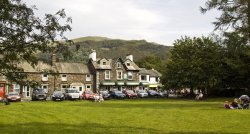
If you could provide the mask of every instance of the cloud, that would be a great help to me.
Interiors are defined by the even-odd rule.
[[[39,10],[36,13],[40,16],[45,13],[54,13],[58,10],[64,8],[68,16],[71,16],[73,20],[72,31],[67,33],[68,38],[76,38],[84,36],[105,36],[110,38],[131,39],[145,39],[149,41],[165,44],[170,44],[181,35],[185,34],[192,35],[200,35],[210,33],[207,31],[212,31],[212,27],[209,21],[211,18],[206,16],[202,16],[198,10],[199,6],[203,4],[205,0],[200,1],[194,0],[189,0],[189,2],[181,0],[110,0],[75,0],[71,1],[67,0],[44,0],[40,1],[28,0],[23,0],[29,4],[35,4]]]

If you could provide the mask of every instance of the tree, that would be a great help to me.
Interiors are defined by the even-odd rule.
[[[184,37],[174,42],[174,47],[170,51],[171,56],[166,65],[162,80],[162,83],[168,88],[181,88],[200,89],[210,89],[214,87],[220,83],[221,71],[221,65],[222,67],[221,60],[222,56],[220,55],[221,47],[217,43],[213,42],[210,38],[206,37],[196,38]]]
[[[204,8],[201,8],[201,12],[205,13],[210,10],[215,9],[221,11],[221,15],[214,24],[215,26],[215,30],[219,30],[223,33],[219,40],[220,40],[221,46],[223,46],[225,51],[223,52],[224,56],[223,66],[223,73],[224,71],[222,87],[237,89],[238,88],[246,88],[250,89],[250,67],[249,63],[250,59],[250,6],[250,0],[208,0]]]
[[[36,10],[36,6],[29,7],[24,3],[20,0],[0,0],[0,36],[0,54],[1,58],[0,63],[0,70],[1,75],[6,76],[8,80],[13,81],[20,83],[22,82],[26,76],[22,73],[24,68],[19,67],[18,63],[25,61],[34,66],[37,62],[37,57],[34,55],[38,52],[42,52],[51,51],[55,46],[50,44],[60,44],[59,39],[67,39],[62,35],[66,31],[71,30],[69,23],[71,23],[71,18],[68,18],[63,10],[59,10],[56,14],[45,14],[45,18],[41,19],[35,16],[33,11]],[[60,24],[59,22],[63,22],[65,24]]]
[[[163,64],[162,60],[158,57],[153,55],[149,55],[142,59],[137,62],[136,62],[139,67],[149,69],[155,69],[160,72],[163,72]]]
[[[215,30],[221,30],[222,32],[226,32],[227,30],[231,30],[238,33],[243,37],[248,38],[250,41],[250,1],[248,0],[208,0],[205,5],[205,7],[201,7],[201,12],[204,13],[205,13],[210,10],[215,9],[221,11],[222,14],[221,15],[217,20],[218,21],[214,22],[215,28]]]

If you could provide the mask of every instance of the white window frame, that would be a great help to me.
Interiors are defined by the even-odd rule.
[[[41,84],[41,88],[45,90],[46,93],[48,93],[48,84]]]
[[[104,72],[105,76],[105,79],[110,79],[110,70],[105,70],[105,74]]]
[[[90,74],[86,74],[86,81],[91,81],[91,75]]]
[[[69,87],[68,84],[61,84],[61,91],[64,92],[65,92],[65,88],[66,89]],[[64,86],[65,86],[65,87],[64,88]]]
[[[91,84],[86,84],[86,89],[85,87],[86,91],[91,91],[91,87],[92,89]],[[89,85],[89,89],[88,87]]]
[[[61,81],[67,81],[67,75],[66,74],[62,74],[61,77]],[[65,77],[64,78],[64,76],[65,76]]]
[[[147,81],[147,77],[148,76],[144,75],[139,76],[141,77],[141,79],[140,77],[141,81]],[[145,79],[142,79],[142,77],[145,77]]]
[[[48,81],[48,74],[42,74],[42,81]]]
[[[123,75],[123,74],[122,70],[117,70],[117,80],[121,80]],[[119,74],[120,72],[120,76]]]
[[[133,73],[132,72],[128,72],[128,80],[132,80],[133,78]]]

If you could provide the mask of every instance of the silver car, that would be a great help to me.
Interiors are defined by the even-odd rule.
[[[138,97],[143,98],[144,97],[148,97],[148,93],[144,90],[137,90],[136,92]]]

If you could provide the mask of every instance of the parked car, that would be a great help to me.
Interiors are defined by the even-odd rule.
[[[144,97],[148,97],[148,93],[144,90],[137,90],[136,92],[138,97],[143,98]]]
[[[127,98],[137,98],[137,95],[134,91],[130,90],[125,90],[124,93],[125,94]]]
[[[65,99],[69,100],[73,100],[80,99],[80,96],[78,90],[73,88],[68,88],[70,89],[66,89],[64,94],[65,98]]]
[[[110,92],[111,98],[123,99],[127,96],[123,93],[122,92],[122,91],[112,91]]]
[[[47,98],[47,94],[45,90],[43,89],[38,88],[34,88],[32,94],[32,98],[31,96],[32,101],[37,100],[46,100]]]
[[[59,100],[62,101],[65,99],[64,95],[62,91],[54,91],[52,95],[52,100],[55,101]]]
[[[102,94],[103,99],[105,100],[110,99],[110,95],[108,91],[104,90],[99,92],[101,93],[99,94]]]
[[[159,92],[160,97],[166,97],[167,99],[168,95],[168,91],[166,90],[162,91]]]
[[[18,92],[10,92],[7,97],[7,100],[10,101],[21,101],[21,97]]]
[[[160,97],[160,95],[157,91],[153,90],[148,90],[148,95],[152,97]]]
[[[91,91],[84,91],[82,95],[82,98],[86,100],[94,100],[95,93],[94,93]]]

